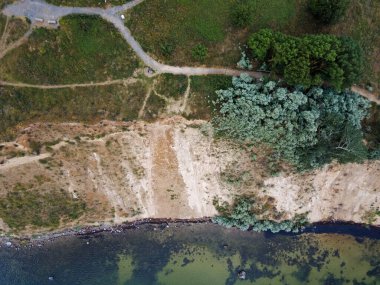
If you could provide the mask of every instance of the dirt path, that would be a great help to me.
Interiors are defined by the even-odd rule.
[[[380,104],[380,100],[378,96],[376,96],[376,94],[370,92],[363,88],[356,86],[352,86],[351,89],[354,92],[359,94],[364,97],[365,97],[369,100],[378,104]]]
[[[6,17],[6,21],[2,35],[0,41],[0,50],[1,50],[5,49],[5,45],[7,37],[8,37],[8,33],[7,30],[9,21],[9,17]]]
[[[12,50],[20,46],[26,42],[29,37],[32,33],[32,26],[23,36],[13,43],[8,46],[2,44],[0,48],[0,59],[1,59],[8,53]],[[0,85],[1,83],[1,81],[0,80]],[[6,85],[4,84],[2,84],[2,85]]]
[[[4,81],[0,80],[0,85],[6,86],[10,86],[22,88],[27,88],[48,89],[57,89],[68,88],[85,87],[98,86],[102,86],[118,84],[123,84],[128,80],[124,79],[118,79],[114,80],[109,80],[101,82],[80,83],[75,84],[47,85],[30,84],[26,83],[16,83]]]
[[[0,164],[0,170],[5,170],[20,166],[26,164],[33,163],[31,162],[36,162],[42,159],[45,159],[51,156],[51,154],[49,153],[45,153],[40,155],[35,156],[31,156],[19,157],[10,159],[3,164]]]
[[[153,89],[151,86],[148,90],[142,105],[141,109],[140,109],[138,114],[138,118],[142,118],[144,115],[144,113],[147,102],[149,99],[151,95]]]

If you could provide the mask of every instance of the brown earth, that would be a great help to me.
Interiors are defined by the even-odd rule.
[[[83,199],[87,205],[87,212],[75,222],[62,222],[60,228],[101,223],[118,223],[145,218],[196,218],[217,215],[212,199],[231,202],[235,195],[250,194],[267,198],[274,197],[276,210],[281,213],[283,218],[290,218],[297,213],[307,213],[311,222],[334,220],[361,222],[369,222],[369,216],[373,224],[380,225],[380,217],[372,215],[380,206],[380,161],[374,161],[361,164],[329,165],[322,169],[306,174],[288,174],[284,173],[277,177],[268,176],[263,163],[264,158],[252,159],[252,151],[228,141],[215,139],[211,134],[212,130],[205,121],[189,121],[179,117],[172,117],[152,123],[137,122],[131,123],[118,123],[106,121],[96,125],[70,124],[35,124],[22,131],[16,141],[11,144],[1,144],[0,155],[4,158],[15,145],[24,152],[23,157],[7,158],[0,166],[0,199],[18,183],[25,185],[31,184],[38,177],[45,177],[40,186],[66,190],[75,199]],[[32,155],[28,148],[31,141],[38,141],[43,145],[40,156]],[[6,232],[10,230],[0,218],[0,229]],[[31,228],[23,233],[41,232],[43,229]]]

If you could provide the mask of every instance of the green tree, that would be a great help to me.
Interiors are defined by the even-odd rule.
[[[214,125],[218,133],[242,141],[248,141],[260,147],[260,145],[270,146],[277,157],[293,164],[300,169],[307,169],[317,167],[336,159],[341,162],[360,161],[366,156],[366,150],[362,144],[363,136],[361,129],[361,122],[368,113],[369,101],[356,94],[348,91],[338,92],[331,89],[313,88],[305,92],[301,90],[290,90],[280,86],[275,82],[256,82],[246,74],[233,79],[231,88],[217,91],[220,114],[214,120]]]
[[[273,47],[277,33],[270,29],[262,29],[259,31],[251,35],[248,41],[248,45],[252,52],[255,57],[256,58],[261,61],[265,61],[267,58],[271,58],[270,51]]]
[[[332,24],[338,22],[345,14],[350,2],[349,0],[309,0],[308,6],[311,13],[317,20],[325,24]]]
[[[202,44],[197,44],[192,50],[192,55],[195,60],[202,62],[204,61],[208,54],[208,49]]]
[[[359,81],[363,72],[364,66],[364,57],[362,49],[358,43],[349,37],[341,37],[340,40],[341,45],[337,55],[337,65],[343,70],[344,76],[343,82],[343,86],[350,86],[354,83]]]
[[[283,77],[290,85],[301,85],[306,87],[321,85],[324,81],[338,89],[351,86],[354,82],[358,82],[361,78],[363,62],[363,54],[361,48],[353,39],[345,37],[340,38],[333,35],[309,35],[302,37],[295,37],[287,35],[267,29],[263,29],[251,36],[248,41],[248,45],[251,50],[253,55],[258,61],[267,63],[272,71]]]

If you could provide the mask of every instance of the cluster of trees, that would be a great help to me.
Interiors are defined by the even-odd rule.
[[[219,133],[241,141],[245,141],[259,145],[270,146],[273,150],[275,159],[288,161],[299,169],[304,170],[314,168],[330,162],[335,159],[342,163],[349,162],[360,162],[368,157],[367,150],[363,143],[363,133],[361,127],[361,122],[368,113],[370,104],[368,100],[351,91],[338,92],[332,89],[312,88],[306,91],[302,89],[290,89],[280,86],[277,82],[271,81],[267,82],[263,81],[256,82],[250,77],[244,74],[239,77],[233,78],[231,88],[217,91],[218,98],[217,103],[220,107],[219,115],[214,119],[215,128]]]
[[[324,24],[333,24],[339,21],[345,14],[351,0],[309,0],[308,6],[311,13],[318,21]]]
[[[303,216],[297,216],[291,220],[286,220],[278,222],[272,220],[264,219],[259,219],[255,213],[253,205],[255,201],[246,197],[239,197],[235,202],[233,206],[228,211],[224,211],[221,216],[217,216],[212,219],[213,222],[219,224],[228,228],[235,227],[239,228],[241,230],[246,231],[250,229],[257,232],[272,231],[270,232],[276,233],[280,231],[293,232],[299,232],[307,223],[307,219]]]
[[[337,89],[347,87],[360,80],[363,67],[363,53],[361,47],[352,39],[348,37],[339,37],[332,35],[308,35],[301,37],[296,37],[287,35],[268,29],[263,29],[250,36],[248,41],[248,45],[253,55],[259,62],[266,63],[272,71],[281,76],[283,76],[286,82],[292,85],[301,85],[307,87],[320,85],[325,82],[327,82]]]

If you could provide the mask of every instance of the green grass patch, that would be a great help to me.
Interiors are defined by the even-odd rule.
[[[114,85],[98,87],[92,87],[69,89],[44,90],[29,88],[18,88],[4,87],[0,88],[0,139],[7,140],[14,138],[15,127],[37,121],[60,122],[74,121],[85,122],[92,122],[103,119],[120,120],[131,120],[136,119],[145,97],[147,91],[147,87],[145,83],[139,81],[128,86],[120,85]]]
[[[199,0],[195,5],[193,0],[148,0],[133,8],[127,15],[126,25],[131,29],[132,33],[147,51],[161,60],[171,64],[192,65],[200,64],[192,55],[193,48],[200,44],[204,45],[209,53],[202,63],[213,65],[230,66],[235,66],[240,56],[239,43],[244,44],[249,32],[266,26],[277,27],[285,27],[296,14],[296,0],[274,0],[270,1],[258,0],[248,0],[254,8],[251,25],[245,28],[237,28],[232,26],[231,12],[237,0]]]
[[[6,22],[7,17],[5,15],[1,14],[0,15],[0,38],[3,34]]]
[[[10,18],[9,21],[7,29],[7,33],[8,35],[6,39],[5,40],[5,44],[8,46],[23,36],[29,29],[30,25],[27,19],[23,18]]]
[[[163,74],[158,76],[158,78],[155,85],[155,89],[157,93],[164,96],[168,98],[172,98],[177,99],[181,97],[185,92],[187,88],[188,81],[186,76],[182,75]]]
[[[157,118],[159,114],[163,111],[166,105],[166,101],[163,99],[154,94],[154,92],[152,92],[146,104],[144,114],[144,119],[148,121],[152,121]]]
[[[30,185],[17,184],[6,196],[0,199],[0,216],[9,227],[16,230],[21,230],[30,225],[33,226],[55,228],[59,226],[61,219],[74,220],[79,218],[84,212],[87,206],[79,199],[73,199],[68,196],[70,195],[63,190],[37,191],[39,189],[30,189]]]
[[[213,102],[217,99],[216,90],[224,89],[228,88],[231,84],[231,77],[222,75],[210,75],[208,76],[195,76],[191,77],[191,90],[188,103],[190,107],[191,113],[187,116],[192,119],[210,119],[216,107]]]
[[[56,30],[41,28],[35,30],[26,44],[9,53],[0,63],[0,75],[3,79],[11,81],[18,81],[36,84],[64,84],[97,81],[103,81],[110,79],[126,78],[132,75],[135,69],[139,66],[139,62],[134,53],[113,25],[96,16],[71,15],[60,20],[61,27]]]
[[[16,1],[14,0],[0,0],[0,9],[4,8],[5,6],[14,2]]]
[[[346,35],[350,36],[360,43],[366,56],[366,67],[363,74],[363,83],[368,84],[369,83],[379,91],[380,89],[380,9],[380,1],[375,1],[358,0],[354,1],[351,1],[350,7],[345,16],[339,23],[329,28],[328,32],[339,35]]]
[[[109,6],[122,5],[130,1],[131,0],[79,0],[47,0],[46,2],[59,6],[63,6],[84,7],[102,7],[104,8]]]

